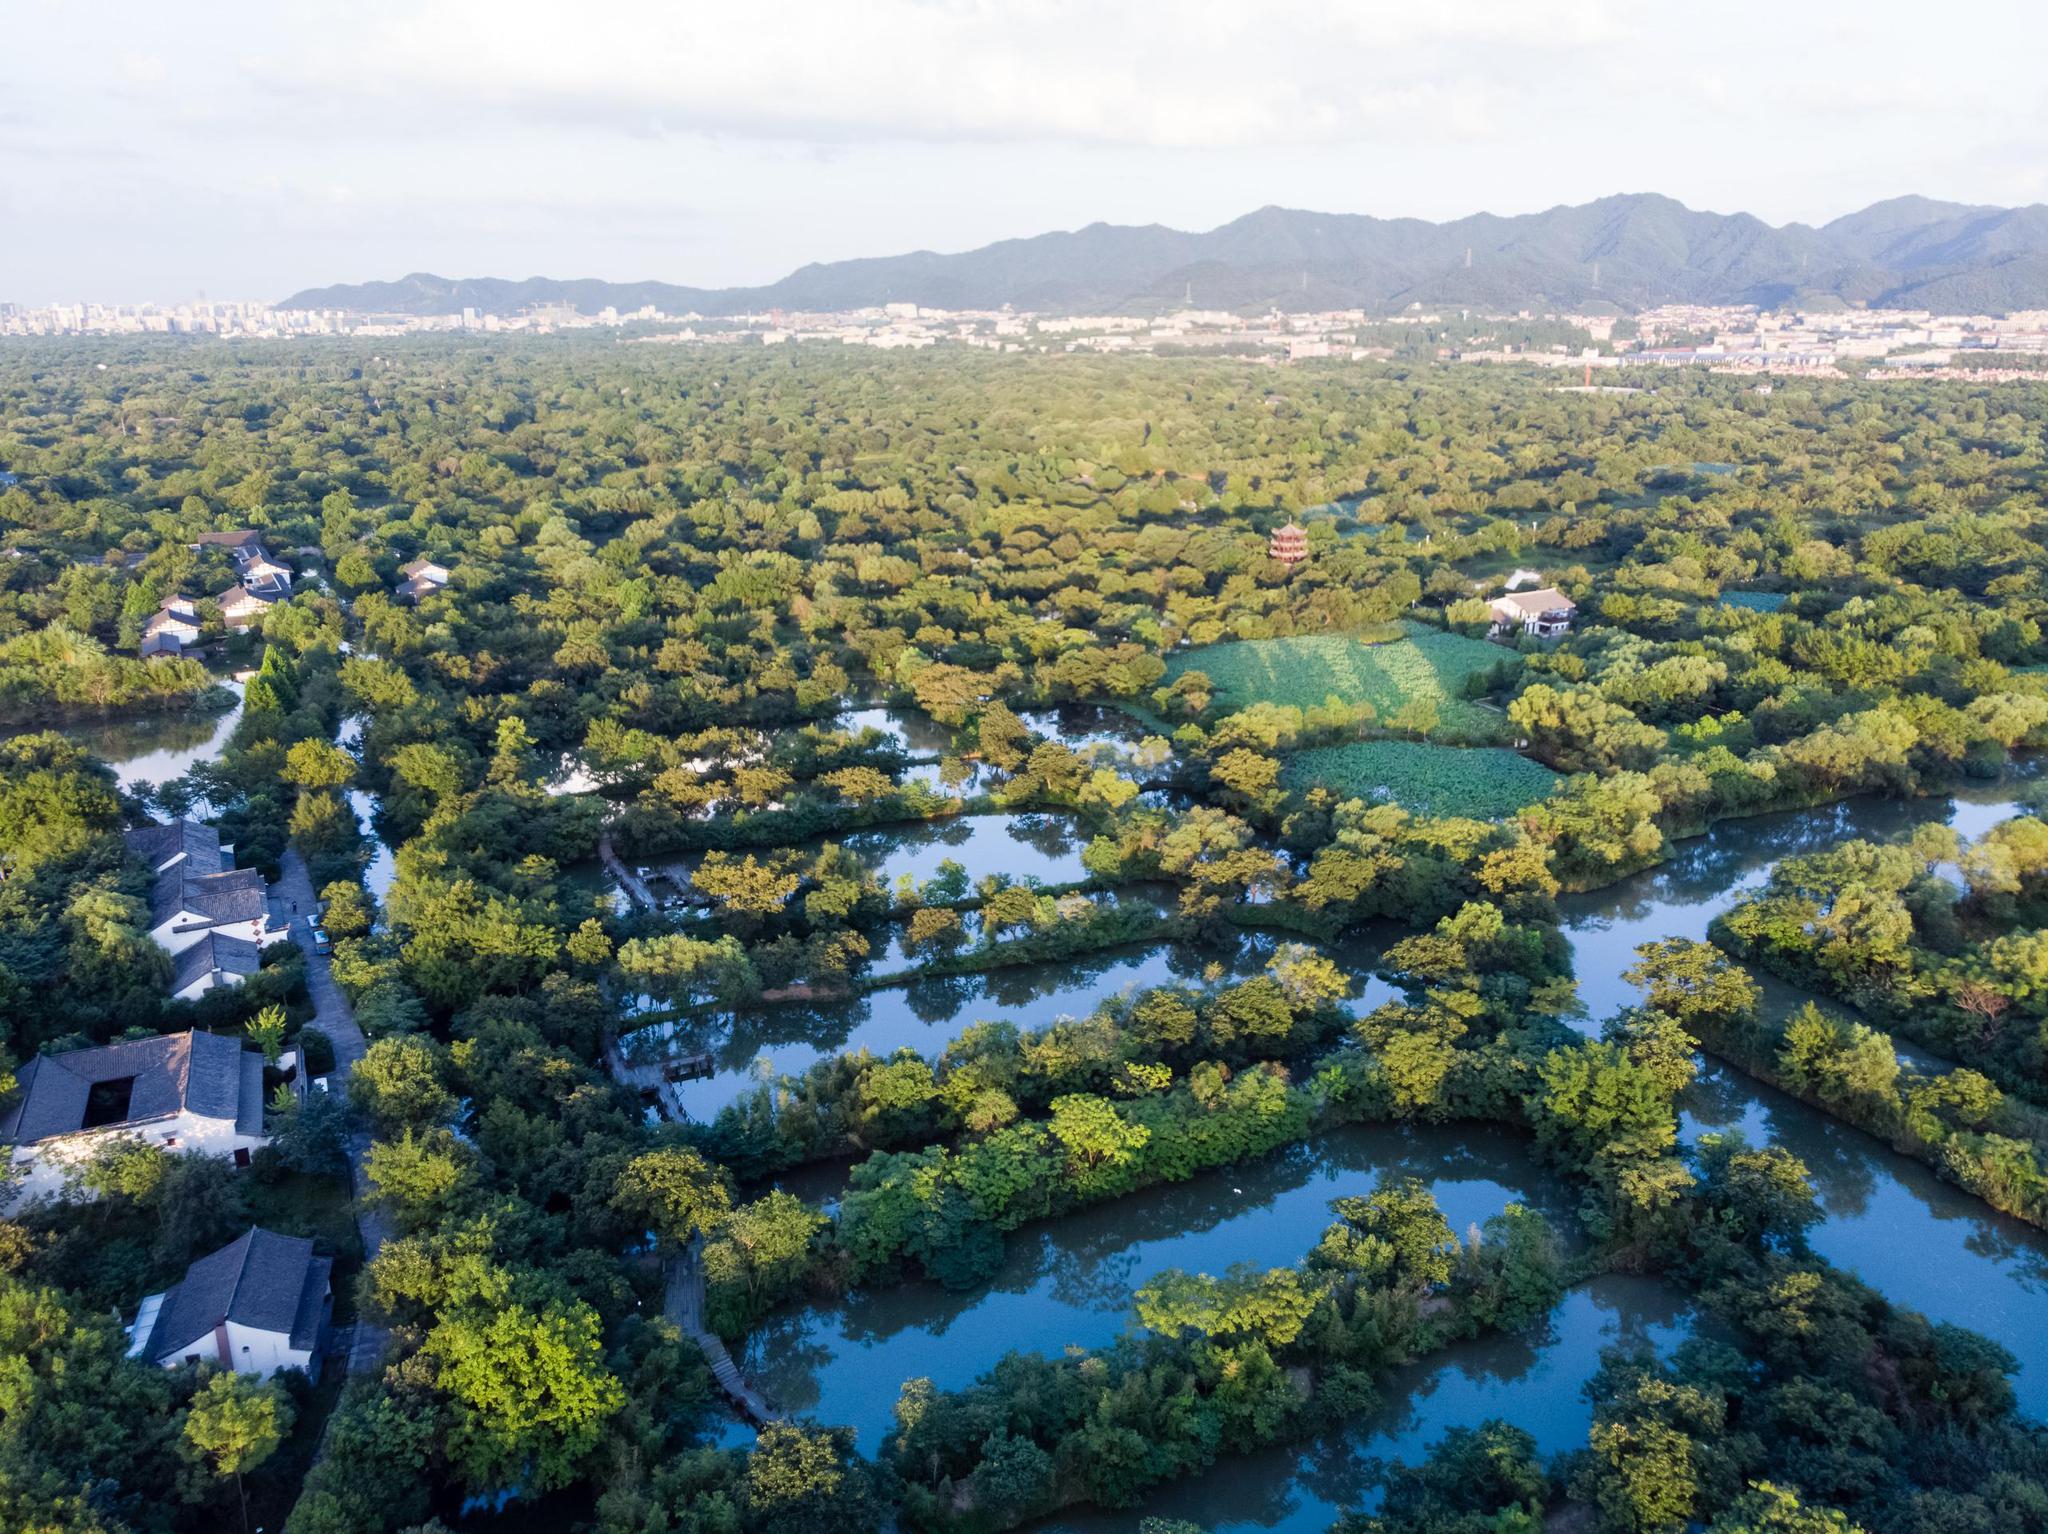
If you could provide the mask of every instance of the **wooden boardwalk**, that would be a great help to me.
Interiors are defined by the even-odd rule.
[[[632,900],[643,909],[651,911],[657,909],[657,902],[648,888],[618,856],[607,831],[598,838],[597,852],[602,864]]]
[[[782,1417],[755,1388],[747,1382],[722,1341],[704,1325],[705,1286],[699,1254],[701,1242],[694,1241],[685,1252],[667,1260],[664,1315],[699,1345],[718,1384],[746,1419],[757,1428]]]

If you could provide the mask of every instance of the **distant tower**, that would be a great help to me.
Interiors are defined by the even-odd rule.
[[[1302,291],[1305,292],[1308,285],[1308,274],[1305,269],[1301,272],[1300,286]]]
[[[1600,264],[1597,260],[1593,263],[1592,272],[1592,288],[1597,289],[1600,284]]]
[[[1305,530],[1291,521],[1270,535],[1269,554],[1275,560],[1291,566],[1306,560],[1308,553]]]
[[[1472,249],[1468,246],[1464,250],[1463,265],[1464,269],[1471,270],[1472,262]]]
[[[1192,307],[1192,285],[1190,280],[1185,284],[1184,299],[1184,305]]]

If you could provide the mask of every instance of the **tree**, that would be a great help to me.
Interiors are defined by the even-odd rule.
[[[958,727],[989,695],[989,681],[977,673],[962,667],[934,663],[921,668],[912,679],[911,688],[919,707],[943,724]]]
[[[1439,727],[1440,711],[1436,700],[1419,695],[1403,703],[1390,713],[1387,722],[1391,728],[1408,733],[1418,739],[1425,737]]]
[[[1256,1340],[1275,1348],[1293,1342],[1322,1298],[1322,1289],[1290,1267],[1259,1271],[1254,1264],[1235,1264],[1222,1278],[1169,1269],[1140,1287],[1135,1298],[1140,1319],[1149,1330],[1166,1337],[1189,1332],[1223,1342]]]
[[[1145,1125],[1128,1122],[1108,1099],[1072,1093],[1055,1099],[1051,1105],[1050,1133],[1067,1150],[1069,1179],[1085,1194],[1112,1179],[1117,1169],[1129,1163],[1151,1137]]]
[[[268,1065],[275,1067],[281,1056],[282,1046],[287,1026],[287,1017],[283,1007],[275,1004],[262,1008],[245,1026],[246,1039],[261,1051]]]
[[[1862,1534],[1862,1530],[1837,1508],[1804,1505],[1794,1491],[1760,1480],[1708,1524],[1708,1534]]]
[[[354,758],[328,741],[310,737],[294,743],[286,752],[285,780],[307,789],[337,788],[352,782],[358,769]]]
[[[646,1152],[627,1162],[613,1190],[612,1206],[641,1226],[653,1230],[659,1240],[671,1248],[680,1248],[712,1230],[732,1208],[731,1194],[719,1170],[692,1149],[673,1147]]]
[[[881,1511],[866,1469],[853,1452],[852,1434],[846,1429],[814,1429],[777,1421],[762,1428],[748,1457],[744,1493],[750,1517],[748,1527],[764,1534],[869,1534],[879,1525]]]
[[[1366,1197],[1344,1197],[1330,1206],[1342,1223],[1329,1228],[1315,1252],[1316,1263],[1353,1275],[1366,1284],[1418,1295],[1449,1282],[1460,1246],[1429,1188],[1416,1179],[1390,1181]]]
[[[247,1499],[243,1479],[246,1472],[259,1466],[275,1452],[292,1426],[295,1411],[272,1382],[261,1383],[235,1372],[211,1373],[195,1396],[185,1418],[185,1439],[193,1456],[209,1466],[215,1475],[234,1479],[245,1534],[248,1527]]]
[[[392,1205],[409,1225],[424,1224],[438,1216],[445,1217],[460,1195],[464,1194],[474,1178],[474,1154],[446,1128],[421,1133],[406,1127],[399,1139],[374,1142],[365,1156],[364,1171],[374,1200]]]
[[[942,907],[921,907],[911,914],[905,938],[905,948],[915,952],[946,953],[958,948],[966,938],[958,912]]]
[[[489,1493],[518,1486],[542,1493],[570,1484],[601,1440],[606,1423],[625,1405],[624,1390],[605,1365],[598,1316],[588,1305],[551,1303],[537,1311],[519,1304],[484,1312],[463,1311],[440,1320],[429,1333],[421,1350],[437,1364],[439,1384],[452,1401],[453,1416],[447,1449],[453,1465],[472,1489]]]
[[[303,1097],[281,1084],[272,1106],[272,1142],[289,1168],[313,1175],[332,1175],[346,1168],[347,1143],[354,1126],[354,1115],[348,1097],[332,1091],[310,1090]]]
[[[423,1128],[444,1121],[453,1113],[455,1097],[441,1082],[442,1052],[432,1039],[411,1035],[396,1035],[374,1041],[349,1074],[349,1089],[352,1100],[379,1130]]]
[[[721,851],[708,852],[690,877],[694,887],[728,909],[745,916],[760,917],[779,912],[802,883],[802,875],[789,858],[773,858],[764,862],[751,855],[737,861]]]

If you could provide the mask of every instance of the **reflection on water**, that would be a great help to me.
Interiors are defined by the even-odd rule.
[[[892,744],[914,756],[937,756],[953,750],[952,732],[919,709],[890,706],[868,706],[847,711],[829,722],[836,729],[855,736],[870,728],[879,732]]]
[[[1690,1144],[1705,1132],[1739,1130],[1754,1143],[1778,1143],[1807,1163],[1826,1219],[1810,1237],[1815,1251],[1901,1305],[1982,1333],[2012,1350],[2022,1366],[2014,1382],[2022,1411],[2048,1416],[2048,1234],[2003,1215],[1937,1177],[1921,1163],[1890,1151],[1873,1138],[1716,1062],[1684,1099],[1681,1137]]]
[[[1592,1027],[1618,1009],[1641,999],[1620,977],[1640,944],[1676,936],[1704,941],[1710,922],[1766,882],[1771,867],[1783,858],[1822,851],[1845,840],[1902,836],[1921,824],[1946,824],[1971,838],[2019,812],[2010,783],[1968,789],[1955,799],[1886,800],[1862,798],[1819,808],[1723,822],[1704,836],[1674,844],[1669,861],[1607,888],[1559,899],[1561,922],[1573,952],[1580,993]]]
[[[60,727],[56,732],[108,763],[125,789],[154,789],[184,775],[196,764],[216,758],[240,719],[244,683],[221,679],[216,686],[235,697],[232,707],[222,712],[179,711],[106,720]]]
[[[1981,1332],[2010,1348],[2022,1363],[2015,1385],[2024,1411],[2048,1415],[2048,1235],[1998,1213],[1867,1135],[1729,1068],[1712,1063],[1683,1101],[1682,1136],[1689,1144],[1707,1131],[1739,1129],[1754,1143],[1780,1143],[1808,1164],[1826,1219],[1811,1238],[1816,1251],[1900,1304]],[[1770,867],[1783,857],[1821,850],[1847,839],[1902,836],[1921,824],[1946,824],[1973,838],[2017,812],[2010,783],[1968,790],[1956,800],[1856,800],[1820,809],[1725,822],[1704,837],[1678,845],[1670,862],[1608,889],[1562,899],[1562,918],[1587,1012],[1586,1031],[1640,995],[1621,978],[1639,944],[1666,937],[1704,939],[1710,920],[1766,881]],[[1778,1016],[1812,998],[1772,976],[1761,976],[1767,1007]],[[1947,1064],[1904,1047],[1900,1056],[1938,1070]]]
[[[984,1289],[958,1294],[928,1283],[894,1284],[856,1292],[837,1304],[780,1312],[750,1334],[743,1369],[784,1409],[855,1427],[863,1451],[874,1452],[887,1432],[903,1380],[928,1376],[942,1389],[962,1389],[1012,1349],[1055,1355],[1065,1347],[1105,1345],[1134,1321],[1132,1291],[1166,1267],[1218,1272],[1239,1261],[1285,1266],[1301,1260],[1331,1222],[1330,1200],[1369,1192],[1389,1177],[1415,1177],[1431,1184],[1453,1228],[1461,1232],[1515,1202],[1538,1207],[1565,1229],[1571,1219],[1567,1189],[1535,1164],[1525,1139],[1506,1130],[1477,1126],[1402,1128],[1343,1128],[1254,1163],[1219,1170],[1037,1225],[1011,1236],[1001,1271]]]
[[[974,975],[922,977],[908,984],[825,1004],[782,1004],[646,1028],[621,1040],[621,1048],[633,1065],[706,1050],[712,1057],[715,1075],[672,1085],[672,1097],[693,1120],[706,1121],[762,1081],[802,1073],[819,1060],[861,1048],[884,1057],[905,1046],[933,1056],[977,1021],[1002,1021],[1028,1032],[1067,1016],[1082,1017],[1119,994],[1167,984],[1200,985],[1213,967],[1229,978],[1261,972],[1277,943],[1269,934],[1250,934],[1230,953],[1178,943],[1102,952],[1053,963],[1018,965]],[[1369,973],[1379,951],[1373,940],[1361,939],[1325,949],[1354,980],[1353,1011],[1363,1013],[1393,997],[1392,988]]]
[[[379,808],[378,797],[362,789],[351,789],[347,795],[364,837],[370,842],[372,855],[362,880],[381,907],[384,902],[396,874],[394,852],[377,833],[375,819]],[[337,738],[340,748],[360,755],[365,721],[361,715],[350,715],[343,719]]]
[[[828,843],[836,843],[890,887],[906,875],[921,884],[937,875],[948,860],[964,866],[970,883],[998,873],[1018,882],[1029,878],[1045,885],[1074,884],[1089,877],[1080,859],[1089,837],[1070,816],[1056,813],[1034,813],[969,815],[863,830],[793,844],[793,850],[811,859]],[[661,865],[686,885],[702,853]],[[735,849],[732,856],[763,855],[763,849]]]
[[[1450,1429],[1498,1417],[1530,1433],[1545,1457],[1583,1446],[1592,1415],[1583,1391],[1607,1346],[1649,1347],[1666,1358],[1692,1330],[1691,1308],[1682,1296],[1652,1279],[1603,1275],[1572,1291],[1540,1331],[1479,1337],[1397,1371],[1385,1387],[1382,1405],[1345,1432],[1305,1444],[1224,1457],[1209,1472],[1164,1488],[1141,1509],[1112,1514],[1090,1511],[1059,1516],[1034,1527],[1044,1534],[1134,1534],[1144,1517],[1187,1519],[1210,1531],[1268,1530],[1286,1534],[1326,1534],[1341,1512],[1375,1507],[1377,1475],[1389,1460],[1418,1463]]]

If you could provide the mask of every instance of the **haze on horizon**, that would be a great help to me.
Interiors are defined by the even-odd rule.
[[[1700,208],[1813,224],[1905,192],[2002,206],[2048,199],[2048,9],[2020,0],[1960,0],[1939,14],[1891,0],[1848,9],[1728,0],[1710,20],[1636,0],[1512,0],[1244,6],[1140,0],[1107,9],[1070,0],[775,0],[714,8],[602,0],[566,9],[529,0],[428,0],[353,6],[210,3],[203,26],[173,7],[30,0],[9,18],[16,69],[0,117],[0,299],[26,303],[280,297],[304,286],[405,274],[590,277],[722,286],[770,282],[805,262],[975,245],[1103,220],[1204,230],[1265,204],[1430,219],[1517,213],[1629,191],[1660,191]]]

